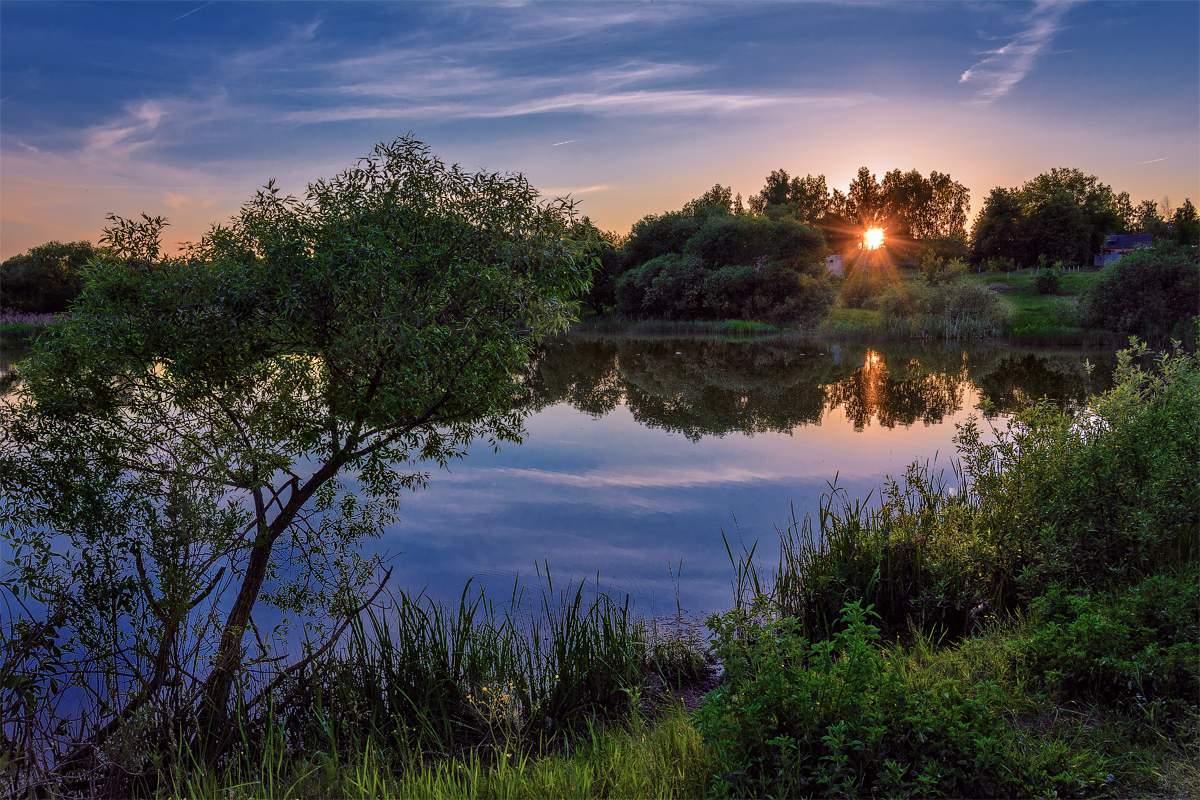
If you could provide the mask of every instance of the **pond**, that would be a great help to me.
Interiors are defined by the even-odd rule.
[[[758,563],[770,565],[777,556],[776,529],[815,511],[832,482],[862,497],[917,460],[951,471],[956,426],[973,415],[999,427],[1016,408],[1043,397],[1060,404],[1074,404],[1110,385],[1113,354],[1080,350],[1033,350],[1000,345],[920,347],[910,343],[848,344],[777,338],[744,340],[604,337],[574,334],[554,343],[537,367],[537,409],[528,417],[525,441],[494,450],[482,444],[444,470],[433,470],[429,487],[406,499],[399,520],[373,546],[388,556],[398,585],[442,599],[455,600],[468,578],[483,583],[492,593],[505,594],[517,576],[531,580],[548,567],[556,580],[585,580],[609,593],[628,594],[639,614],[704,614],[730,606],[732,572],[723,536],[736,548],[759,542]]]

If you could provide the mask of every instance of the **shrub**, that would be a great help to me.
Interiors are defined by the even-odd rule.
[[[992,257],[982,261],[982,267],[984,271],[991,272],[1010,272],[1017,269],[1016,261],[1009,257]]]
[[[834,301],[833,288],[827,279],[814,277],[783,266],[778,266],[758,271],[755,276],[754,291],[741,316],[773,322],[798,324],[808,326],[814,325],[822,319]]]
[[[826,278],[815,278],[779,264],[763,267],[732,266],[710,271],[705,269],[695,256],[669,254],[652,260],[624,274],[617,283],[616,294],[618,308],[629,317],[680,320],[733,318],[781,323],[816,324],[833,302],[833,290]]]
[[[707,697],[698,714],[699,729],[715,756],[715,791],[731,796],[1001,796],[1055,792],[1058,780],[1046,778],[1036,766],[1038,756],[1006,721],[1003,694],[993,682],[983,681],[970,685],[952,679],[908,674],[901,659],[879,648],[879,630],[869,622],[870,612],[857,603],[844,606],[838,632],[829,640],[813,643],[803,636],[792,619],[771,617],[761,622],[739,611],[710,618],[717,653],[725,667],[726,681]],[[1102,785],[1103,773],[1094,766],[1084,782]]]
[[[687,241],[684,251],[701,259],[710,269],[745,264],[781,264],[812,275],[823,274],[824,239],[819,231],[791,220],[774,220],[762,217],[741,215],[714,215],[709,217],[694,235]]]
[[[1038,293],[1043,295],[1054,294],[1059,291],[1061,284],[1061,277],[1062,271],[1059,265],[1057,264],[1050,268],[1040,270],[1034,280],[1035,288]]]
[[[897,289],[890,289],[882,293],[876,302],[885,315],[886,326],[893,334],[927,338],[968,339],[992,337],[1002,333],[1007,319],[1007,312],[1000,298],[987,288],[974,283],[944,283],[906,293]]]
[[[893,264],[876,251],[865,251],[854,258],[848,266],[848,270],[839,292],[839,298],[842,306],[850,308],[876,308],[881,295],[890,289],[902,283],[901,277]]]
[[[627,316],[669,319],[692,319],[704,316],[704,284],[706,273],[697,258],[668,253],[650,260],[641,266],[627,272],[618,279],[615,292],[618,309]]]
[[[1084,305],[1084,325],[1150,338],[1173,336],[1181,337],[1191,332],[1188,321],[1200,312],[1200,269],[1195,252],[1175,245],[1166,244],[1128,254],[1114,264],[1107,276],[1093,287]]]
[[[705,305],[711,317],[719,319],[740,318],[751,304],[755,293],[758,280],[755,269],[749,266],[728,266],[708,272],[704,286]]]
[[[1093,399],[1087,407],[1072,415],[1042,403],[1021,414],[1008,430],[989,442],[973,423],[964,426],[958,438],[959,451],[979,504],[974,525],[1015,561],[1008,579],[1023,600],[1039,595],[1052,583],[1097,587],[1137,578],[1166,564],[1185,563],[1200,550],[1200,483],[1194,466],[1200,462],[1200,362],[1195,355],[1179,350],[1159,356],[1148,369],[1140,364],[1150,360],[1144,345],[1119,352],[1113,389]]]
[[[954,281],[968,272],[967,264],[959,259],[947,259],[937,254],[933,249],[923,252],[919,265],[919,270],[926,283],[930,286],[934,286]]]
[[[1031,603],[1031,615],[1036,624],[1025,644],[1025,657],[1048,689],[1062,699],[1082,699],[1103,702],[1141,700],[1175,701],[1200,698],[1200,602],[1196,591],[1200,576],[1194,569],[1177,575],[1156,575],[1110,597],[1055,585]]]
[[[686,243],[703,224],[704,218],[682,212],[670,212],[660,215],[649,215],[634,223],[623,249],[625,266],[634,268],[662,255],[682,252]]]

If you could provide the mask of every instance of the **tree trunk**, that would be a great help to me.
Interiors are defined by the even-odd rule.
[[[317,489],[337,473],[341,466],[341,459],[335,458],[321,467],[292,496],[269,525],[263,519],[259,525],[259,533],[251,549],[249,563],[236,599],[224,626],[212,668],[205,682],[200,701],[197,737],[201,752],[207,760],[216,757],[224,747],[229,735],[229,707],[232,688],[242,664],[242,642],[267,574],[274,543],[287,529],[298,512]],[[257,501],[256,510],[262,520],[262,502]]]

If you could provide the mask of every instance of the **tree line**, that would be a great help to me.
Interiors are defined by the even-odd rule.
[[[969,231],[970,191],[946,172],[891,169],[880,178],[864,165],[844,190],[830,186],[825,175],[792,175],[785,169],[772,170],[757,193],[746,199],[720,183],[677,210],[648,215],[634,223],[627,235],[601,230],[586,217],[573,224],[568,236],[588,244],[598,263],[587,303],[596,314],[618,313],[631,318],[692,319],[752,319],[803,326],[820,320],[838,296],[836,284],[828,277],[822,260],[827,253],[855,253],[865,227],[885,228],[888,248],[895,260],[939,274],[947,263],[1001,271],[1047,264],[1089,265],[1110,233],[1137,232],[1190,247],[1200,244],[1200,218],[1190,198],[1173,211],[1148,199],[1135,206],[1127,192],[1116,192],[1097,177],[1072,168],[1055,168],[1016,187],[996,187],[986,196]],[[89,242],[49,242],[0,263],[0,308],[24,312],[62,312],[80,291],[83,268],[103,253]]]

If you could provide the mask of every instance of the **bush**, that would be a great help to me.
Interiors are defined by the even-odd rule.
[[[1172,244],[1163,244],[1147,250],[1140,250],[1125,256],[1113,265],[1108,275],[1092,289],[1084,305],[1084,325],[1155,339],[1170,336],[1182,337],[1192,332],[1188,321],[1200,312],[1200,269],[1195,252]]]
[[[1177,702],[1185,698],[1200,698],[1200,597],[1196,594],[1200,574],[1193,570],[1177,575],[1155,575],[1110,598],[1057,585],[1031,603],[1031,615],[1036,624],[1024,647],[1024,655],[1047,688],[1061,700],[1086,700],[1102,702],[1157,701]]]
[[[926,250],[922,255],[919,265],[919,270],[927,285],[934,286],[951,282],[966,274],[968,270],[967,264],[959,259],[947,259],[938,255],[934,250]]]
[[[1034,280],[1035,287],[1038,293],[1044,295],[1055,294],[1060,290],[1062,270],[1057,263],[1054,267],[1040,270]]]
[[[1074,415],[1043,403],[1021,414],[1008,430],[989,443],[972,423],[963,427],[957,442],[978,503],[974,528],[992,538],[993,546],[1017,561],[1009,568],[1010,591],[1025,599],[1039,595],[1055,582],[1074,587],[1099,587],[1136,579],[1168,564],[1187,563],[1200,549],[1200,483],[1194,466],[1200,461],[1200,362],[1195,354],[1177,351],[1159,356],[1149,368],[1141,365],[1151,359],[1143,345],[1119,352],[1114,387]]]
[[[82,290],[82,268],[96,256],[96,250],[88,241],[78,241],[69,243],[49,242],[31,249],[26,253],[10,257],[0,264],[0,307],[17,312],[52,313],[64,311],[68,305]]]
[[[653,259],[640,267],[626,273],[617,281],[616,294],[618,309],[628,317],[676,320],[714,319],[745,319],[779,323],[814,324],[821,319],[833,301],[833,290],[827,279],[810,276],[781,265],[757,268],[742,266],[732,266],[710,271],[705,269],[696,257],[671,254]]]
[[[884,312],[887,327],[892,334],[922,338],[969,339],[993,337],[1002,334],[1007,318],[1006,309],[999,297],[987,288],[974,283],[943,283],[907,293],[900,289],[889,289],[880,295],[875,304]]]
[[[772,322],[797,324],[807,326],[815,325],[823,318],[834,300],[834,290],[827,279],[814,277],[783,266],[778,266],[756,271],[753,283],[753,293],[739,316]]]
[[[847,273],[839,292],[840,305],[849,308],[877,308],[879,298],[886,292],[902,283],[901,277],[894,265],[877,251],[864,251],[853,259],[847,268]]]
[[[704,282],[707,274],[697,258],[668,253],[655,258],[638,267],[623,274],[617,281],[615,292],[617,307],[625,315],[636,318],[685,319],[704,317]]]
[[[982,267],[984,271],[991,272],[1010,272],[1017,269],[1016,261],[1009,257],[992,257],[982,261]]]
[[[708,268],[718,268],[736,265],[780,264],[814,276],[823,274],[824,240],[819,231],[791,220],[774,220],[762,217],[739,215],[713,215],[706,220],[703,225],[686,243],[684,251],[701,259]]]
[[[662,255],[682,252],[686,243],[699,229],[704,222],[704,218],[682,212],[670,212],[660,215],[649,215],[634,223],[623,249],[625,265],[629,268],[634,268]]]
[[[843,608],[838,632],[828,641],[812,643],[802,635],[793,619],[769,617],[761,622],[738,610],[710,619],[716,651],[726,670],[726,682],[707,697],[698,714],[698,725],[715,758],[715,790],[722,795],[791,797],[808,796],[1006,796],[1057,792],[1067,774],[1057,769],[1054,779],[1046,779],[1037,753],[1006,720],[1003,694],[995,684],[985,680],[974,684],[933,676],[914,676],[904,668],[903,659],[879,648],[879,630],[869,622],[870,612],[857,603]],[[1104,772],[1093,766],[1082,782],[1102,786]]]

